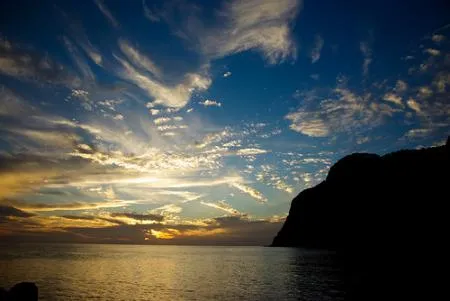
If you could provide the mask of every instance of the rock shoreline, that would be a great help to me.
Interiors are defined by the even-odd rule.
[[[35,283],[29,282],[22,282],[13,286],[11,289],[7,290],[3,288],[0,288],[0,301],[38,301],[38,289]]]

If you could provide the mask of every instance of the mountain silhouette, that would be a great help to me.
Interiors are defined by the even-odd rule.
[[[440,280],[435,271],[442,258],[448,256],[442,254],[447,237],[448,203],[450,155],[450,139],[447,139],[447,145],[417,150],[403,150],[381,156],[375,154],[357,153],[345,157],[332,166],[325,180],[316,186],[305,190],[293,199],[289,213],[284,225],[272,242],[272,246],[313,248],[333,250],[343,254],[343,260],[348,278],[349,290],[349,299],[361,300],[392,299],[383,294],[389,291],[390,297],[404,299],[406,295],[416,296],[421,292],[426,295],[438,290],[427,289],[435,286]]]

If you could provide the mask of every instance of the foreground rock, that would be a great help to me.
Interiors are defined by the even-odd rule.
[[[38,301],[38,290],[37,286],[33,283],[29,282],[23,282],[15,285],[8,291],[0,287],[0,301]]]
[[[397,292],[400,299],[410,294],[414,295],[421,291],[431,294],[435,293],[440,280],[434,269],[440,265],[448,235],[448,217],[450,150],[449,139],[445,146],[416,150],[405,150],[381,156],[373,154],[353,154],[338,161],[330,170],[326,180],[314,187],[301,192],[292,202],[288,217],[283,227],[273,241],[272,246],[319,248],[335,250],[345,255],[344,264],[349,274],[348,285],[358,284],[352,294],[364,293],[355,299],[365,300],[390,287],[392,292]],[[426,290],[427,284],[433,283],[434,289]],[[385,300],[388,296],[376,296]]]

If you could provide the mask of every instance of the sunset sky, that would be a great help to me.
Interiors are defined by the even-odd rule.
[[[284,0],[210,1],[29,1],[7,0],[0,3],[0,239],[15,241],[40,241],[202,244],[268,244],[282,225],[294,196],[324,179],[330,166],[340,158],[354,152],[372,152],[381,154],[404,148],[419,148],[443,144],[450,130],[450,30],[449,5],[444,1],[306,1]]]

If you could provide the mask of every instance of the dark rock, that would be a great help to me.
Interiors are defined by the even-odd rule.
[[[450,166],[449,151],[450,145],[417,150],[405,150],[381,156],[370,154],[352,154],[340,160],[332,166],[325,181],[314,187],[303,191],[293,199],[287,220],[273,242],[271,246],[310,247],[315,248],[342,249],[366,243],[375,244],[378,240],[384,244],[389,237],[416,244],[418,236],[424,236],[422,231],[415,232],[413,241],[401,238],[411,238],[411,229],[424,229],[443,221],[435,218],[441,216],[445,203],[443,198],[447,193],[448,170]],[[395,236],[401,233],[401,237]],[[427,240],[426,236],[421,238]]]
[[[29,282],[22,282],[15,285],[8,291],[7,291],[0,287],[0,301],[38,301],[38,290],[37,286],[33,283]]]
[[[8,293],[4,288],[0,287],[0,301],[7,300],[7,297]]]
[[[367,291],[372,290],[371,296],[390,287],[393,292],[403,292],[397,296],[401,299],[414,288],[414,292],[418,292],[428,282],[440,283],[432,269],[433,266],[439,266],[447,235],[448,211],[447,207],[449,178],[448,173],[450,165],[450,145],[448,140],[445,146],[416,150],[404,150],[381,156],[370,154],[353,154],[340,160],[331,168],[325,181],[314,187],[303,191],[293,199],[289,213],[285,223],[273,241],[272,246],[319,248],[336,250],[345,255],[345,265],[350,277],[347,283],[352,286],[349,299],[368,300]],[[378,296],[374,298],[386,299],[386,296]],[[431,294],[437,290],[427,290]]]

